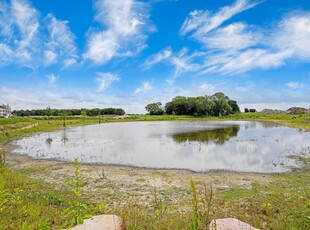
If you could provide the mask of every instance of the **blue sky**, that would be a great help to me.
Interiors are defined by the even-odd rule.
[[[122,107],[129,113],[144,113],[145,104],[158,101],[165,103],[178,95],[192,96],[207,95],[220,91],[237,100],[241,108],[250,107],[260,110],[266,108],[286,109],[292,106],[310,107],[309,87],[310,83],[310,1],[302,0],[153,0],[146,1],[129,0],[0,0],[0,103],[10,103],[14,109],[57,108],[67,108]]]

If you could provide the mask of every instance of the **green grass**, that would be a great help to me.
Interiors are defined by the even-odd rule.
[[[69,205],[70,199],[66,198],[59,192],[54,191],[52,186],[48,186],[43,182],[35,180],[31,180],[24,176],[4,168],[2,168],[0,174],[0,229],[44,229],[59,228],[66,223],[65,217],[61,214],[65,207]]]
[[[303,164],[302,168],[293,173],[270,174],[271,183],[253,182],[251,188],[238,187],[216,190],[213,193],[212,203],[208,219],[234,217],[246,222],[260,229],[310,229],[310,185],[309,156],[302,155],[297,159]],[[62,214],[74,201],[73,191],[66,187],[56,190],[52,184],[48,184],[42,181],[28,178],[32,173],[42,173],[40,167],[21,169],[14,171],[0,164],[0,230],[9,229],[58,229],[68,227],[74,223],[74,218]],[[88,207],[87,212],[93,215],[106,213],[119,215],[125,222],[126,229],[193,229],[193,223],[197,223],[197,210],[193,211],[191,191],[190,183],[187,187],[183,189],[188,191],[188,195],[171,205],[171,199],[165,195],[165,191],[158,192],[151,203],[142,206],[139,201],[140,197],[133,194],[128,194],[129,200],[124,204],[107,208],[106,203],[113,203],[113,200],[104,200],[104,193],[103,200],[94,203],[84,197],[83,201]],[[186,120],[251,120],[267,122],[275,122],[292,127],[310,129],[310,123],[303,123],[304,119],[309,119],[309,114],[301,117],[283,114],[265,115],[255,114],[239,114],[221,118],[178,116],[134,116],[125,120],[115,120],[110,117],[101,118],[101,122],[145,121]],[[49,123],[46,119],[22,118],[0,119],[0,126],[4,126],[5,130],[0,132],[0,143],[4,144],[14,138],[39,132],[55,130],[63,127],[63,122],[61,118],[53,117]],[[98,123],[98,118],[91,118],[67,117],[66,126],[74,126]],[[195,188],[197,192],[195,199],[196,204],[203,209],[204,201],[204,183],[196,183]],[[113,186],[113,182],[104,180],[102,187]],[[171,174],[164,172],[158,172],[165,178],[169,178]],[[206,224],[198,221],[197,229],[202,229]],[[39,124],[29,129],[20,129],[35,123]],[[17,125],[19,129],[10,129],[11,124]],[[145,179],[138,179],[137,183],[144,183]],[[123,199],[115,195],[115,201]],[[88,190],[83,190],[86,194]]]

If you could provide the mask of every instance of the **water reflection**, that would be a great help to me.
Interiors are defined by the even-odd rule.
[[[17,146],[15,152],[19,154],[27,154],[35,158],[54,159],[66,161],[71,161],[77,156],[81,162],[90,163],[118,164],[157,168],[181,168],[202,171],[213,169],[221,169],[242,171],[273,172],[285,171],[288,165],[294,165],[293,161],[285,157],[299,152],[310,145],[310,133],[286,127],[267,125],[258,122],[228,121],[177,121],[172,122],[144,122],[110,123],[70,128],[50,133],[44,133],[14,141]]]
[[[240,126],[233,126],[225,128],[220,128],[208,130],[199,131],[195,132],[191,132],[174,134],[173,137],[174,140],[179,143],[190,142],[201,142],[207,144],[213,143],[218,145],[222,145],[232,137],[236,137],[240,128],[238,127]]]
[[[50,136],[50,133],[48,137],[46,140],[46,144],[50,150],[51,146],[53,140]]]
[[[68,140],[67,129],[64,129],[62,134],[61,141],[64,145],[66,145],[69,139]]]

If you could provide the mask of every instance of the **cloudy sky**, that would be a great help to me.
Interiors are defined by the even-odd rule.
[[[145,113],[144,106],[151,102],[160,101],[164,103],[179,95],[191,96],[208,95],[220,91],[237,101],[242,107],[286,109],[294,104],[310,108],[310,1],[304,0],[133,0],[0,0],[0,104],[9,103],[14,109],[57,108],[67,108],[122,107],[129,113]]]

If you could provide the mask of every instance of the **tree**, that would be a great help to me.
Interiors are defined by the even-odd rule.
[[[236,101],[234,100],[229,100],[228,103],[232,109],[232,112],[235,113],[239,113],[240,111],[240,109]]]
[[[236,101],[231,99],[223,93],[219,92],[209,96],[190,97],[178,96],[173,98],[172,101],[166,103],[165,107],[165,111],[167,114],[186,115],[191,115],[200,116],[204,115],[213,116],[223,116],[231,114],[240,112],[240,109]]]
[[[157,102],[155,103],[151,103],[147,105],[146,105],[145,109],[151,114],[149,115],[163,115],[164,113],[164,111],[162,107],[162,103],[161,102]]]
[[[165,112],[166,114],[175,115],[174,106],[173,102],[167,102],[165,106]]]

